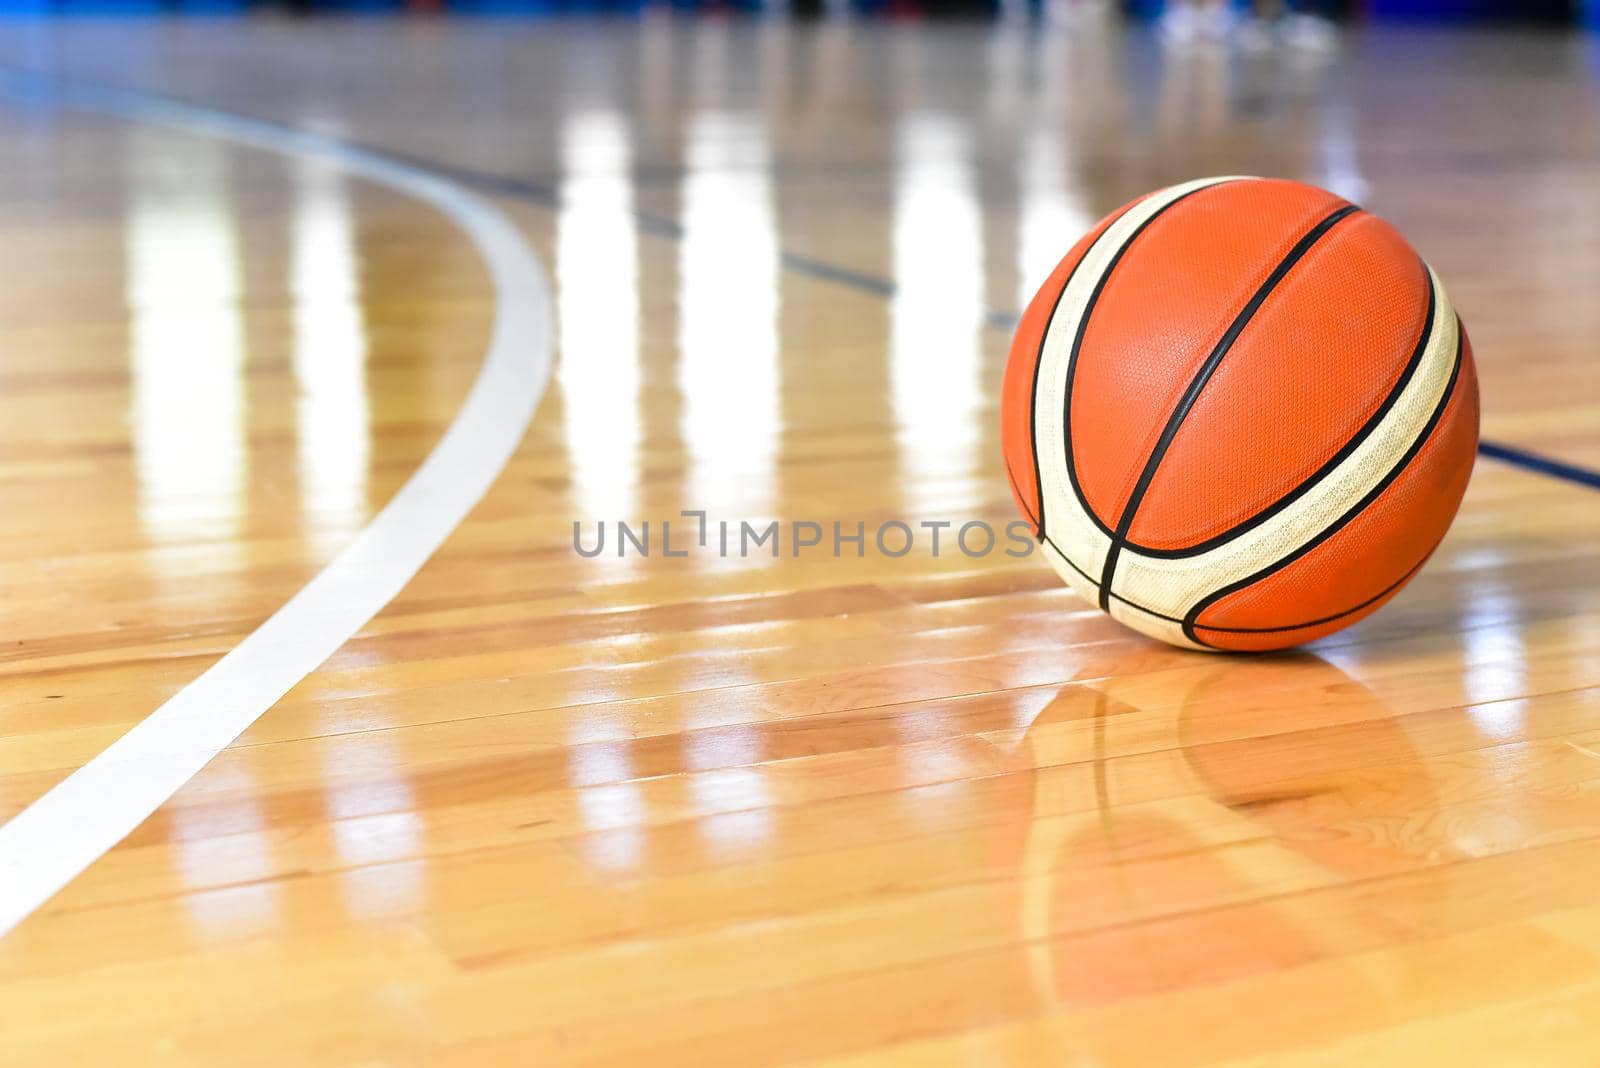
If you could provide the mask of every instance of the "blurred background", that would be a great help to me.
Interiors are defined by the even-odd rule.
[[[520,14],[628,12],[660,7],[698,11],[735,10],[780,10],[804,17],[852,13],[903,17],[976,17],[1027,14],[1072,17],[1081,10],[1114,10],[1136,19],[1168,20],[1174,33],[1202,35],[1215,26],[1298,17],[1336,20],[1379,19],[1449,22],[1515,22],[1600,27],[1600,0],[0,0],[0,12],[15,14],[39,13],[130,14],[172,13],[221,14],[263,9],[295,12]]]

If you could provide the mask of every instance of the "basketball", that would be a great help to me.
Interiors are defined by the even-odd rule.
[[[900,1064],[1403,1068],[1434,1061],[1600,1065],[1600,900],[1600,557],[1600,0],[0,0],[0,589],[0,1068],[159,1060],[164,1068],[250,1068],[262,1048],[295,1065],[887,1068]]]
[[[1267,651],[1330,635],[1376,611],[1417,574],[1445,534],[1464,495],[1478,444],[1478,391],[1470,344],[1439,278],[1391,225],[1330,192],[1294,181],[1218,176],[1167,188],[1133,201],[1103,220],[1069,251],[1030,302],[1015,333],[1002,385],[1002,444],[1011,492],[1051,563],[1069,585],[1119,621],[1170,644],[1199,649]]]

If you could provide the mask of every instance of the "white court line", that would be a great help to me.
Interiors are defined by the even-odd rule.
[[[425,461],[356,539],[289,601],[215,664],[123,736],[0,828],[0,936],[9,931],[138,826],[307,674],[313,671],[396,595],[488,490],[515,451],[544,390],[552,364],[550,303],[544,271],[512,223],[496,208],[450,181],[320,136],[136,94],[53,86],[11,75],[2,84],[22,94],[269,151],[330,162],[348,173],[424,200],[456,223],[472,239],[487,267],[496,297],[495,327],[479,376],[455,419]]]

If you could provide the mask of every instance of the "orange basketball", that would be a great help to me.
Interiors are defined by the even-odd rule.
[[[1066,255],[1027,308],[1011,348],[1002,393],[1002,444],[1012,492],[1052,563],[1068,583],[1123,623],[1174,644],[1194,648],[1258,650],[1289,646],[1329,634],[1374,612],[1416,574],[1443,537],[1462,499],[1475,455],[1479,420],[1476,376],[1467,336],[1438,278],[1392,226],[1325,190],[1283,179],[1209,178],[1150,193],[1103,220]]]

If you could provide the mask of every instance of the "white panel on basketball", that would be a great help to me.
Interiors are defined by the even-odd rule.
[[[1226,181],[1249,180],[1232,175],[1192,181],[1156,192],[1130,208],[1114,221],[1086,252],[1059,298],[1042,343],[1034,394],[1034,419],[1036,458],[1042,490],[1041,506],[1047,558],[1070,586],[1093,601],[1097,595],[1093,582],[1084,578],[1072,565],[1092,576],[1099,576],[1111,541],[1082,507],[1071,485],[1066,464],[1065,423],[1065,392],[1073,345],[1090,298],[1121,248],[1150,220],[1174,202],[1191,193]]]
[[[1198,644],[1186,636],[1180,623],[1146,611],[1135,605],[1126,603],[1113,596],[1109,602],[1108,612],[1113,618],[1138,631],[1177,646],[1201,650],[1211,650],[1211,647]]]
[[[1098,604],[1098,585],[1078,572],[1064,557],[1048,538],[1040,543],[1046,558],[1072,591],[1091,604]]]
[[[1316,537],[1381,483],[1422,432],[1448,387],[1460,343],[1456,314],[1438,278],[1429,268],[1437,308],[1420,363],[1393,406],[1351,454],[1310,487],[1296,503],[1218,547],[1196,556],[1176,558],[1150,557],[1124,546],[1112,583],[1112,594],[1134,605],[1112,601],[1114,616],[1149,633],[1151,624],[1160,623],[1161,636],[1169,638],[1176,625],[1137,609],[1137,605],[1161,615],[1179,618],[1203,598],[1286,557]]]

